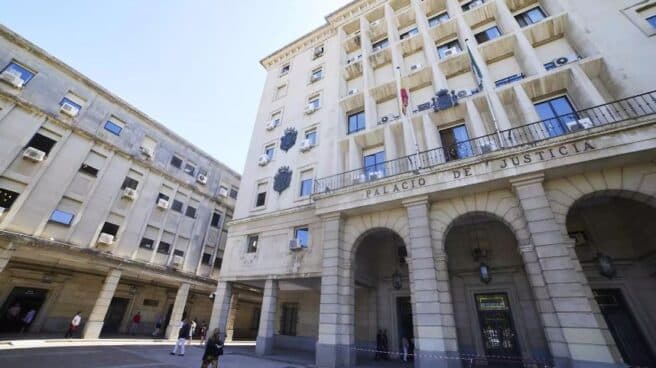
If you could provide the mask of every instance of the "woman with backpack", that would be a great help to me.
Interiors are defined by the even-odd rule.
[[[218,359],[220,355],[223,355],[223,342],[220,337],[220,331],[217,327],[207,341],[204,355],[203,355],[201,368],[207,368],[211,367],[218,368]]]

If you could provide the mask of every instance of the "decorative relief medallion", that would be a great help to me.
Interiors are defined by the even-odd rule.
[[[288,166],[284,166],[280,168],[279,167],[278,171],[274,177],[274,190],[281,194],[284,190],[288,188],[291,182],[292,172]]]
[[[283,136],[281,137],[280,148],[286,152],[291,148],[293,147],[296,141],[297,135],[298,134],[296,129],[292,127],[293,128],[287,128],[285,131]]]

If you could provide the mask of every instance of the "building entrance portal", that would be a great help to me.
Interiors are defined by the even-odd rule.
[[[24,327],[27,331],[30,325],[23,322],[28,313],[32,310],[36,311],[32,314],[32,322],[34,321],[45,300],[48,291],[44,289],[33,288],[15,287],[7,298],[0,311],[0,333],[11,333],[20,332]]]
[[[412,309],[410,297],[398,297],[396,301],[397,315],[397,329],[398,333],[397,338],[400,343],[398,348],[403,354],[403,338],[405,337],[408,342],[408,350],[407,352],[411,358],[413,351],[413,337],[414,339]]]
[[[504,292],[497,294],[480,294],[476,295],[476,305],[478,312],[479,326],[487,359],[488,366],[493,367],[500,366],[498,367],[520,366],[521,356],[515,328],[507,296]]]
[[[129,299],[125,298],[113,297],[107,311],[102,330],[102,334],[115,334],[119,332],[121,323],[126,312],[129,303]]]

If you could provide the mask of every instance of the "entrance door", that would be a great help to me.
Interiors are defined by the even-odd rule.
[[[32,319],[32,324],[45,300],[47,293],[46,289],[14,287],[0,310],[0,333],[11,333],[20,332],[23,326],[22,320],[30,310],[34,309],[36,313]]]
[[[630,365],[635,366],[656,366],[656,360],[644,336],[640,330],[619,289],[595,289],[593,293],[618,348],[625,362]]]
[[[107,311],[103,326],[102,333],[115,334],[119,332],[120,326],[126,311],[130,300],[125,298],[113,297]]]
[[[411,343],[414,336],[412,312],[410,297],[398,297],[396,301],[397,307],[397,324],[398,336],[399,350],[397,351],[402,351],[402,338],[406,337]],[[410,344],[410,351],[414,347]],[[412,354],[412,351],[408,352]]]
[[[487,358],[488,366],[495,367],[499,367],[522,366],[521,356],[508,299],[506,293],[497,293],[493,294],[479,294],[475,295],[478,312],[480,328],[484,347]]]

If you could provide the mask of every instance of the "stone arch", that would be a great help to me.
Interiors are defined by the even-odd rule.
[[[349,262],[354,260],[358,246],[365,237],[373,232],[381,230],[388,230],[397,234],[403,241],[406,245],[410,244],[407,215],[403,208],[398,210],[380,212],[349,218],[345,221],[343,242],[346,249],[350,255]]]

